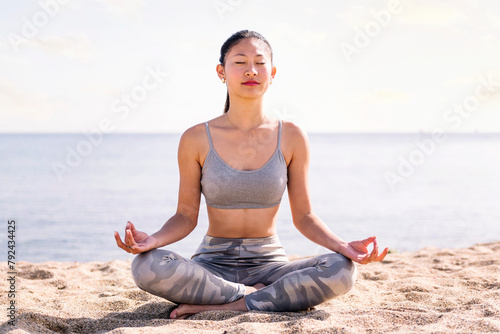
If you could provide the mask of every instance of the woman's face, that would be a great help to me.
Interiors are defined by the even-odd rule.
[[[225,62],[225,66],[218,65],[217,70],[220,78],[225,78],[229,94],[235,94],[245,98],[255,98],[263,95],[267,89],[277,69],[272,65],[270,51],[265,43],[255,38],[247,38],[242,40],[237,44],[232,47],[226,56]]]

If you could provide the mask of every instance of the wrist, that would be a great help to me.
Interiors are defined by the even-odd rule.
[[[342,254],[344,254],[346,249],[347,249],[348,245],[348,243],[342,240],[336,240],[334,246],[332,250],[337,253]]]
[[[154,248],[152,249],[156,249],[161,247],[161,246],[158,239],[154,237],[152,237],[154,242],[153,245],[154,243]]]
[[[149,237],[152,239],[153,249],[159,248],[165,245],[161,245],[160,239],[154,234]]]

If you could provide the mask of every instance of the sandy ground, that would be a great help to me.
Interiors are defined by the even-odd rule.
[[[130,261],[75,263],[48,262],[35,264],[22,262],[17,265],[16,288],[16,326],[9,325],[7,315],[9,282],[6,264],[2,263],[0,284],[3,292],[0,298],[3,312],[0,333],[239,333],[476,333],[500,333],[500,241],[461,249],[446,249],[426,248],[414,253],[390,253],[382,263],[359,266],[358,280],[353,290],[346,295],[318,306],[312,311],[293,313],[238,312],[218,311],[204,312],[183,320],[169,320],[169,314],[175,305],[140,290],[135,286],[130,273]]]

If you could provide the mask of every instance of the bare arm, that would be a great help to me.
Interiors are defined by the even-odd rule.
[[[342,254],[351,259],[360,263],[366,263],[376,261],[381,261],[387,253],[388,249],[384,250],[381,255],[378,255],[378,246],[375,237],[368,238],[360,241],[346,242],[332,232],[329,228],[312,210],[308,180],[309,154],[309,145],[307,137],[298,127],[290,123],[287,123],[287,145],[290,145],[292,154],[288,168],[288,190],[293,222],[297,229],[306,237],[317,244],[338,253]],[[373,242],[374,246],[372,253],[368,252],[367,246]]]
[[[299,128],[288,122],[287,133],[287,142],[292,148],[293,153],[288,168],[288,190],[292,216],[294,224],[299,231],[310,240],[324,247],[339,253],[341,246],[348,244],[333,233],[323,221],[313,213],[311,204],[308,178],[309,156],[309,145],[307,137]]]
[[[180,177],[178,200],[178,204],[176,212],[163,226],[160,230],[152,235],[158,242],[158,248],[173,243],[182,239],[191,233],[197,225],[200,204],[201,192],[201,167],[199,159],[200,144],[199,146],[200,134],[199,128],[194,127],[186,131],[181,138],[178,151],[178,161]]]
[[[201,195],[201,185],[200,180],[201,176],[200,153],[200,144],[201,136],[204,132],[200,132],[200,126],[196,126],[187,130],[182,136],[180,140],[178,152],[178,159],[180,178],[178,202],[176,213],[155,233],[150,236],[143,232],[137,231],[132,223],[127,224],[125,232],[125,242],[121,241],[118,232],[115,232],[115,237],[118,247],[135,254],[141,253],[154,248],[162,247],[166,245],[171,244],[184,238],[192,232],[197,224]]]

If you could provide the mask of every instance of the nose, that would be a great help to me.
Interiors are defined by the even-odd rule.
[[[255,77],[258,73],[254,66],[252,64],[247,70],[245,73],[246,76],[251,77]]]

